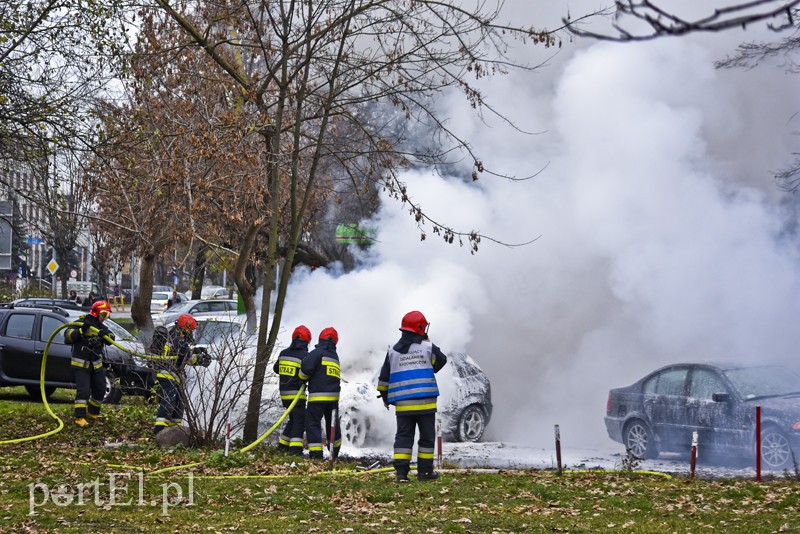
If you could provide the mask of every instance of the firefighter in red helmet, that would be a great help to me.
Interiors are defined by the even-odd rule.
[[[284,408],[288,408],[297,395],[302,383],[299,377],[302,362],[309,353],[308,346],[312,338],[310,330],[303,324],[293,330],[291,343],[289,347],[280,352],[279,356],[273,367],[274,372],[279,375],[279,391]],[[292,455],[303,456],[303,438],[305,430],[306,395],[305,391],[289,414],[287,422],[279,439],[278,448]]]
[[[341,438],[340,419],[338,415],[338,403],[341,391],[339,358],[335,348],[338,342],[338,333],[332,326],[322,330],[319,336],[319,342],[303,361],[300,370],[299,379],[307,382],[308,396],[306,414],[306,436],[308,441],[309,455],[311,459],[323,460],[323,452],[321,422],[324,418],[328,442],[334,444],[333,458],[338,457],[338,453],[341,446]],[[334,410],[336,414],[334,436],[330,435],[330,431]]]
[[[111,307],[107,301],[101,300],[93,303],[88,314],[82,316],[75,322],[76,326],[68,327],[65,332],[65,342],[72,345],[71,365],[74,372],[76,384],[76,395],[74,405],[75,423],[81,427],[89,426],[98,420],[102,403],[106,392],[106,379],[103,363],[103,357],[105,346],[110,344],[115,335],[102,323],[111,315]]]
[[[154,366],[157,372],[156,376],[159,386],[159,406],[154,431],[156,435],[165,428],[173,426],[181,426],[183,417],[185,392],[181,389],[185,378],[185,367],[190,364],[194,366],[197,362],[192,347],[194,343],[193,334],[197,327],[197,322],[190,314],[181,314],[174,325],[168,332],[166,341],[159,353],[154,355]]]
[[[418,480],[436,480],[440,475],[433,470],[437,400],[439,393],[435,375],[447,362],[445,354],[428,339],[429,323],[420,311],[411,311],[401,319],[401,339],[389,349],[379,375],[378,390],[388,410],[389,403],[395,406],[397,428],[394,445],[394,465],[398,482],[407,482],[410,466],[416,428],[419,428],[417,460]]]

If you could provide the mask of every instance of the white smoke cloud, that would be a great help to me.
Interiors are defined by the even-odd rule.
[[[315,271],[293,279],[284,316],[287,328],[303,322],[316,334],[327,325],[337,327],[344,378],[369,379],[398,335],[400,317],[414,308],[423,311],[432,324],[429,335],[445,351],[467,351],[492,379],[495,410],[487,438],[541,444],[552,443],[553,424],[560,424],[564,441],[612,446],[602,426],[608,388],[626,385],[663,363],[688,360],[792,360],[800,335],[800,278],[796,237],[785,232],[784,198],[768,172],[789,163],[792,138],[790,117],[797,109],[798,79],[768,65],[754,71],[717,71],[712,62],[731,52],[737,42],[761,37],[755,32],[726,35],[625,45],[587,42],[567,46],[535,75],[514,75],[490,82],[486,91],[496,105],[526,131],[543,132],[534,136],[521,134],[497,121],[482,125],[458,99],[442,103],[461,132],[468,132],[487,166],[514,176],[529,176],[546,166],[544,172],[529,181],[515,182],[484,176],[479,182],[413,171],[404,176],[412,196],[432,217],[462,231],[476,230],[510,244],[540,238],[528,246],[511,248],[484,241],[475,256],[465,247],[446,244],[428,229],[424,242],[406,208],[386,198],[376,219],[379,242],[371,248],[360,269],[344,275]],[[530,63],[540,63],[551,52],[535,51]]]

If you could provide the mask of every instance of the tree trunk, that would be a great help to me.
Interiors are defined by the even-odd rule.
[[[209,247],[205,244],[201,244],[196,254],[194,267],[192,271],[192,279],[190,283],[190,288],[192,292],[191,298],[195,300],[200,299],[203,282],[205,276],[206,260],[206,255]]]
[[[150,310],[152,296],[153,278],[153,274],[155,262],[155,255],[148,253],[141,258],[139,277],[140,281],[138,294],[133,300],[131,307],[131,316],[134,323],[142,332],[152,332],[154,327]]]

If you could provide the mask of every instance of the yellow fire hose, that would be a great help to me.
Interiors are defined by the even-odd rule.
[[[63,420],[54,413],[46,399],[45,390],[45,373],[48,350],[57,333],[70,326],[80,327],[81,323],[72,322],[61,325],[53,331],[48,339],[43,353],[40,374],[40,390],[42,401],[48,414],[58,422],[57,428],[45,433],[27,437],[0,441],[0,445],[18,443],[42,439],[56,434],[64,428]],[[242,448],[239,452],[244,453],[252,449],[277,429],[296,405],[305,389],[305,384],[303,384],[292,402],[282,415],[269,429],[250,444]],[[317,474],[369,474],[394,471],[393,466],[365,471],[323,471]],[[290,475],[205,475],[204,478],[282,478]],[[105,337],[111,344],[129,354],[147,359],[162,359],[162,357],[139,353],[128,349],[109,337]],[[153,475],[201,465],[205,462],[197,462],[195,463],[173,466],[154,470],[147,473]],[[652,471],[633,471],[633,473],[671,478],[670,474]],[[120,467],[143,471],[141,467],[112,464],[108,466]],[[579,470],[575,471],[565,471],[573,473],[589,473],[594,471],[588,470]]]

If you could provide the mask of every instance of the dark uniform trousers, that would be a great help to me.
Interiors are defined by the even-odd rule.
[[[155,435],[166,427],[175,426],[180,426],[182,422],[183,412],[183,402],[178,384],[173,380],[163,377],[158,377],[159,391],[159,407],[157,413],[157,417],[154,429]]]
[[[306,403],[305,399],[299,399],[297,403],[288,416],[288,419],[281,436],[279,440],[279,446],[283,448],[292,454],[302,456],[303,450],[303,438],[305,430],[306,408]],[[294,400],[285,399],[282,402],[284,408],[288,408]]]
[[[105,395],[106,384],[105,373],[102,363],[98,360],[97,362],[90,362],[89,368],[81,368],[73,367],[76,384],[76,398],[74,408],[74,415],[76,419],[87,417],[87,409],[89,415],[95,418],[100,414],[100,408]]]
[[[410,452],[413,448],[416,427],[419,427],[420,434],[418,442],[417,465],[417,472],[429,474],[433,471],[433,454],[435,441],[436,421],[436,412],[432,413],[420,414],[396,415],[397,429],[394,445],[395,456],[397,456],[398,451],[409,451],[409,459],[394,459],[394,464],[396,471],[407,475],[410,468]]]
[[[308,402],[306,410],[306,436],[308,441],[309,451],[309,457],[313,459],[323,459],[321,420],[324,418],[325,427],[328,443],[334,442],[334,450],[333,455],[334,459],[338,457],[339,450],[341,446],[341,439],[340,418],[337,409],[337,415],[335,423],[335,436],[330,435],[331,421],[334,409],[338,408],[338,402],[330,402],[319,401],[315,402]]]

